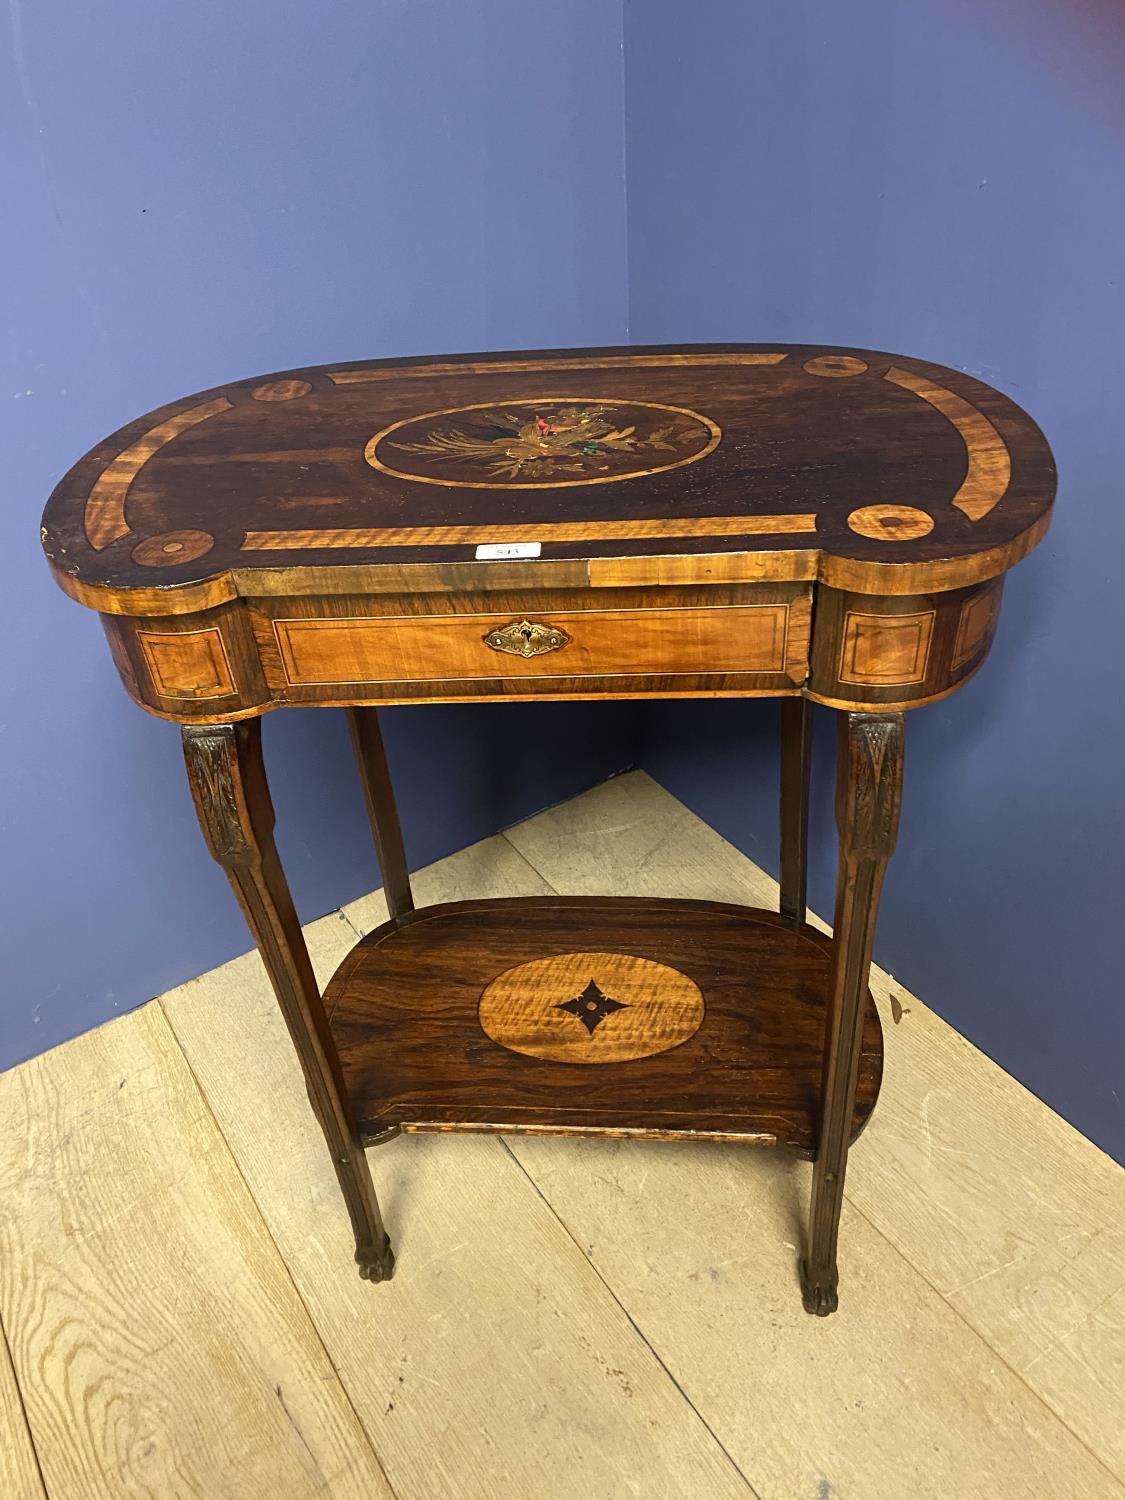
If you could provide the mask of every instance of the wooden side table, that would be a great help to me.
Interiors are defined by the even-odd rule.
[[[283,1010],[352,1220],[361,1276],[383,1281],[394,1266],[363,1148],[405,1130],[526,1131],[783,1144],[816,1160],[802,1288],[810,1312],[837,1306],[837,1238],[847,1153],[877,1100],[883,1040],[867,985],[879,891],[900,818],[904,711],[949,695],[982,664],[996,628],[1003,574],[1045,534],[1056,481],[1050,450],[1033,421],[1002,394],[954,370],[867,350],[735,345],[538,352],[369,362],[292,371],[196,394],[143,417],[97,445],[61,481],[45,508],[43,544],[60,587],[100,614],[125,688],[146,711],[180,722],[192,792],[208,847],[229,875]],[[781,912],[707,902],[563,897],[461,902],[415,910],[377,717],[378,703],[713,696],[781,699]],[[357,945],[320,997],[278,855],[260,741],[260,715],[285,704],[346,707],[391,918]],[[804,922],[810,701],[839,710],[839,878],[832,941]]]

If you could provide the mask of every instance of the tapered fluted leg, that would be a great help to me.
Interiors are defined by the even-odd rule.
[[[364,1151],[352,1122],[338,1061],[303,937],[273,838],[274,814],[262,760],[259,719],[226,725],[183,727],[183,743],[192,795],[210,852],[227,873],[260,954],[303,1067],[309,1098],[330,1150],[355,1235],[357,1260],[362,1278],[378,1281],[390,1278],[395,1261],[380,1213]]]
[[[377,712],[374,707],[354,707],[348,709],[349,730],[358,767],[390,917],[396,918],[413,910],[414,906],[400,824],[394,799]]]
[[[811,705],[804,697],[780,699],[781,730],[780,825],[780,914],[794,927],[800,929],[806,917],[808,809],[811,739]]]
[[[837,1241],[878,902],[885,869],[896,841],[901,799],[903,752],[903,715],[854,712],[840,715],[836,802],[840,847],[834,927],[834,968],[825,1060],[819,1140],[814,1170],[807,1256],[802,1265],[803,1296],[807,1311],[823,1315],[835,1310],[838,1298]]]

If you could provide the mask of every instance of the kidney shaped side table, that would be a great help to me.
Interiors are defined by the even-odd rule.
[[[100,614],[125,688],[146,711],[181,723],[191,788],[206,841],[233,884],[296,1046],[353,1225],[361,1276],[382,1281],[394,1266],[363,1148],[402,1131],[522,1131],[782,1144],[816,1160],[802,1282],[808,1310],[827,1314],[837,1303],[837,1237],[847,1153],[877,1100],[883,1039],[867,986],[878,897],[900,817],[904,711],[949,695],[980,667],[995,632],[1003,574],[1044,536],[1056,483],[1051,453],[1035,423],[1005,396],[957,371],[873,351],[740,345],[564,351],[378,361],[289,371],[189,396],[127,425],[78,461],[47,502],[42,541],[60,587]],[[702,901],[545,897],[457,902],[415,910],[375,705],[548,698],[779,697],[782,729],[780,913]],[[358,943],[320,996],[273,839],[273,813],[260,750],[260,715],[287,704],[346,707],[391,919]],[[838,710],[839,875],[832,940],[805,924],[809,701]]]

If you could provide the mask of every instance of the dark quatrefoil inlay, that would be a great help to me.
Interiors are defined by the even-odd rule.
[[[572,999],[558,1004],[555,1008],[575,1015],[592,1035],[605,1018],[616,1011],[628,1008],[626,1003],[614,999],[606,995],[592,977],[581,994]]]

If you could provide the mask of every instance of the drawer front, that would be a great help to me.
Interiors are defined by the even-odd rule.
[[[181,722],[233,720],[274,706],[501,699],[677,696],[765,696],[798,692],[808,678],[812,590],[789,583],[683,589],[560,590],[548,597],[526,591],[476,595],[276,597],[232,601],[205,612],[169,617],[102,617],[118,668],[130,694],[150,712]]]
[[[271,621],[277,657],[287,688],[315,688],[346,684],[401,685],[429,682],[612,677],[697,677],[703,674],[784,674],[799,682],[805,675],[808,645],[808,601],[800,597],[788,601],[718,606],[614,610],[539,610],[528,614],[498,613],[317,618],[276,618]]]

